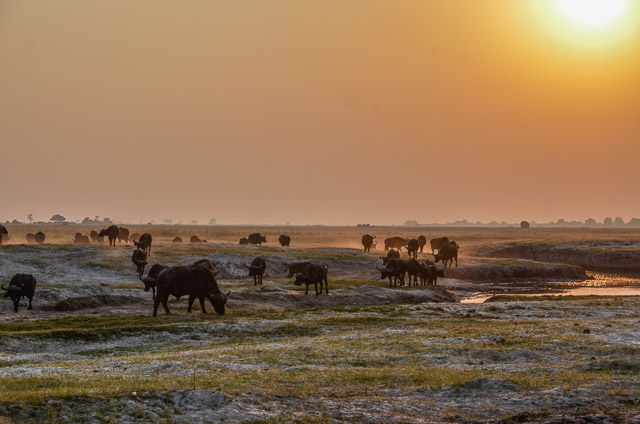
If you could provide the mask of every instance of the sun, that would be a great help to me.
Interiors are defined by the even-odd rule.
[[[628,0],[558,0],[560,6],[567,17],[579,24],[589,27],[601,27],[611,25],[622,18],[628,5]]]

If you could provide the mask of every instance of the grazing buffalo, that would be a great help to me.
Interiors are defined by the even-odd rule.
[[[400,286],[404,286],[404,277],[407,271],[407,261],[397,258],[391,258],[387,263],[385,267],[383,268],[376,267],[377,270],[380,271],[382,280],[389,278],[390,284],[390,289],[392,286],[392,282],[394,287],[400,282]]]
[[[116,225],[112,225],[107,228],[104,228],[99,232],[98,237],[101,237],[108,236],[109,246],[115,246],[116,244],[116,239],[118,238],[119,230],[117,226]]]
[[[369,252],[373,246],[375,249],[374,240],[377,236],[373,235],[366,234],[362,236],[362,240],[361,241],[364,247],[364,252]]]
[[[139,241],[135,241],[133,242],[136,247],[143,250],[146,254],[148,256],[150,256],[152,241],[152,237],[150,233],[144,233],[139,237]]]
[[[138,247],[133,253],[131,258],[133,263],[135,264],[140,278],[143,276],[145,267],[148,263],[147,260],[147,256],[144,250]],[[155,291],[154,294],[155,296]]]
[[[420,235],[417,240],[418,240],[419,244],[419,249],[420,253],[423,253],[423,249],[426,244],[427,240],[425,236],[424,235]]]
[[[32,233],[27,233],[25,237],[28,244],[34,244],[35,242],[35,235]]]
[[[380,257],[383,261],[383,265],[386,266],[388,262],[392,259],[398,259],[400,258],[400,254],[399,251],[394,250],[390,250],[386,256],[382,256],[382,254]]]
[[[441,248],[448,243],[449,243],[449,239],[446,237],[443,237],[439,238],[435,238],[430,240],[430,245],[432,250],[432,254],[436,255],[435,254],[435,250],[441,251],[440,250]]]
[[[392,237],[385,239],[384,244],[385,242],[385,251],[387,251],[391,249],[396,249],[400,250],[404,247],[409,243],[409,240],[405,238],[399,237]]]
[[[419,248],[419,241],[416,239],[411,239],[408,243],[406,247],[409,255],[409,258],[412,258],[416,259]]]
[[[324,281],[326,295],[328,295],[328,282],[327,278],[328,270],[326,265],[321,265],[310,263],[302,273],[296,274],[296,280],[294,284],[298,287],[304,283],[306,286],[305,295],[308,295],[309,285],[314,284],[316,295],[322,294],[322,286]],[[318,284],[320,285],[320,289],[318,291]]]
[[[36,280],[31,274],[15,274],[10,281],[8,289],[4,284],[1,289],[6,291],[4,297],[6,298],[10,297],[14,304],[14,312],[18,312],[19,301],[26,296],[29,300],[28,310],[32,310],[32,301],[36,286]]]
[[[254,286],[263,284],[263,278],[266,268],[266,263],[264,259],[260,257],[256,257],[252,262],[251,265],[245,265],[249,271],[249,276],[254,277]]]
[[[445,245],[440,248],[438,254],[435,255],[435,262],[437,263],[441,260],[446,269],[448,265],[450,268],[453,264],[454,259],[457,267],[458,265],[458,253],[459,247],[455,241],[451,241]]]
[[[154,301],[153,317],[157,316],[157,308],[161,302],[167,315],[171,313],[168,307],[168,299],[171,294],[178,299],[183,296],[189,296],[188,308],[187,313],[191,312],[194,300],[198,298],[200,302],[202,313],[206,313],[205,304],[205,299],[209,299],[215,310],[220,315],[224,315],[227,299],[230,293],[225,294],[221,292],[216,279],[217,272],[213,263],[205,260],[190,266],[177,266],[169,267],[154,263],[146,277],[141,278],[145,285],[145,292],[155,286],[157,291]]]
[[[7,236],[8,236],[8,232],[7,228],[3,225],[0,224],[0,245],[1,245],[6,235]]]
[[[37,244],[43,244],[45,240],[46,237],[44,233],[40,231],[34,235],[34,239]]]
[[[246,238],[248,239],[250,244],[256,245],[260,245],[267,242],[266,237],[267,236],[264,236],[259,233],[252,233]]]
[[[311,262],[293,262],[288,264],[286,268],[282,271],[284,272],[288,272],[287,278],[290,278],[294,276],[294,274],[302,273]]]
[[[129,229],[123,227],[119,227],[118,230],[117,239],[118,237],[118,241],[120,244],[123,240],[125,243],[129,243],[130,232]]]
[[[90,239],[94,242],[99,243],[104,243],[104,236],[99,236],[98,232],[94,230],[92,230],[89,235]]]
[[[130,239],[132,242],[136,242],[139,241],[141,235],[138,233],[134,233],[130,235]]]
[[[190,243],[193,244],[203,243],[207,243],[207,240],[201,239],[197,236],[194,235],[190,237]]]
[[[243,238],[240,239],[239,242],[240,245],[247,245],[249,244],[249,240],[248,239],[243,237]]]
[[[89,237],[78,232],[77,234],[76,232],[73,242],[75,244],[88,244],[91,242],[90,241]]]
[[[181,237],[176,236],[172,241],[172,243],[176,244],[180,244],[184,242],[183,241]]]
[[[284,234],[279,236],[279,241],[280,245],[284,247],[288,247],[290,246],[291,238],[290,236]],[[266,242],[266,237],[265,240]]]

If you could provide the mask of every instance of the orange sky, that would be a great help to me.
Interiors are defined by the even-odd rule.
[[[407,0],[324,0],[162,1],[158,0],[58,1],[1,0],[0,7],[0,133],[2,175],[0,219],[25,219],[29,212],[43,220],[58,212],[72,219],[98,215],[125,221],[216,219],[222,223],[359,223],[446,222],[460,219],[498,221],[639,217],[640,145],[640,32],[604,45],[585,45],[551,30],[529,1]]]

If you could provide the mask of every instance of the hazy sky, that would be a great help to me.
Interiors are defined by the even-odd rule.
[[[222,223],[359,223],[446,222],[459,219],[499,221],[640,217],[640,35],[636,2],[628,9],[624,20],[596,34],[581,30],[524,0],[308,0],[135,0],[0,0],[0,153],[2,158],[0,219],[26,219],[27,212],[46,220],[55,212],[72,219],[98,215],[124,221],[216,219]]]

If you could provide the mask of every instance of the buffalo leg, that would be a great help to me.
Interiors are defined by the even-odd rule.
[[[318,282],[314,282],[315,291],[316,293],[316,297],[319,293],[318,292]],[[322,290],[322,287],[321,288]]]
[[[171,313],[168,307],[168,298],[169,296],[167,295],[162,299],[162,303],[164,308],[167,315],[171,314]]]
[[[32,310],[32,297],[29,297],[29,304],[27,309],[30,310]]]
[[[309,283],[306,283],[306,286],[305,295],[308,295]]]
[[[190,313],[192,312],[192,306],[196,296],[194,295],[189,295],[188,304],[188,308],[187,312]]]
[[[325,292],[328,296],[328,280],[325,276],[324,283],[325,281]]]
[[[457,256],[455,256],[455,261],[456,265],[455,265],[457,269],[458,265],[458,260]]]
[[[199,300],[201,307],[203,315],[207,313],[205,307],[205,299],[204,297],[200,297]]]
[[[157,316],[157,312],[160,301],[159,297],[155,297],[154,300],[154,304],[153,317],[155,317]]]

